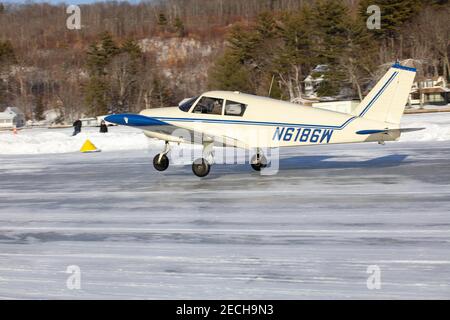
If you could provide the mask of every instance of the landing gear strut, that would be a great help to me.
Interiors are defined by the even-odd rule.
[[[251,158],[251,167],[256,171],[261,171],[261,168],[263,168],[267,167],[268,162],[266,157],[258,150],[256,154]]]
[[[165,171],[169,166],[169,159],[167,156],[167,154],[170,150],[169,142],[167,141],[166,141],[164,150],[160,153],[155,156],[153,160],[153,164],[155,169],[159,171]]]

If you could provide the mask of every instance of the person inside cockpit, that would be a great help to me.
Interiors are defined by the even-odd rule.
[[[222,108],[223,100],[214,100],[213,104],[212,105],[212,114],[219,114],[219,116],[222,112]]]
[[[212,114],[221,115],[222,111],[223,99],[212,98],[208,97],[202,97],[196,105],[193,112],[196,113]]]

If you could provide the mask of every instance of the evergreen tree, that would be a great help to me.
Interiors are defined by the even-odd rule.
[[[45,119],[44,114],[45,109],[45,105],[43,100],[43,96],[42,94],[38,94],[35,99],[36,99],[35,104],[34,112],[34,116],[35,120],[40,121]]]
[[[215,64],[211,67],[210,72],[209,87],[217,89],[240,91],[252,93],[256,93],[259,86],[260,73],[257,68],[261,69],[260,63],[262,58],[262,50],[258,46],[263,38],[254,29],[248,30],[244,29],[241,25],[237,24],[230,31],[227,37],[228,45],[223,56],[218,59]],[[268,86],[264,91],[267,95]]]
[[[164,13],[160,13],[158,17],[158,19],[157,23],[160,28],[162,31],[166,31],[168,23],[168,21]]]
[[[0,74],[3,77],[9,77],[9,72],[12,65],[17,63],[16,57],[11,43],[10,41],[0,41]],[[8,90],[9,81],[2,81],[0,78],[0,105],[6,105],[11,95],[10,90]]]
[[[170,105],[171,101],[170,96],[170,92],[168,88],[164,82],[158,77],[154,77],[153,81],[152,82],[152,89],[151,100],[152,106],[157,107],[166,107]]]
[[[140,72],[143,58],[141,49],[134,40],[129,39],[124,42],[120,48],[120,53],[114,57],[108,69],[108,74],[109,96],[111,111],[115,113],[126,112],[130,112],[133,104],[135,103],[138,89],[138,76]]]
[[[376,5],[380,7],[381,11],[381,29],[370,30],[380,38],[393,38],[396,36],[399,29],[403,24],[405,22],[411,19],[421,8],[424,3],[429,3],[429,0],[424,1],[422,0],[363,0],[360,2],[359,11],[360,15],[364,23],[365,23],[369,15],[367,12],[367,8],[371,5]]]
[[[109,33],[106,32],[101,35],[100,41],[91,45],[88,50],[87,55],[87,65],[90,78],[85,87],[85,93],[86,101],[88,105],[90,114],[95,115],[106,114],[108,111],[108,106],[111,102],[108,92],[108,67],[111,63],[113,58],[120,53],[120,50]]]
[[[290,100],[294,100],[302,95],[302,82],[311,68],[314,64],[315,57],[311,55],[312,45],[312,27],[310,23],[310,12],[309,7],[305,6],[301,11],[289,13],[283,15],[277,28],[280,41],[278,46],[274,51],[272,74],[278,74],[278,78],[287,92]]]
[[[103,115],[108,113],[109,111],[108,109],[109,99],[107,99],[107,93],[108,87],[105,78],[96,76],[91,76],[85,88],[85,94],[86,102],[88,106],[88,111],[90,115]]]
[[[111,34],[108,32],[104,32],[101,36],[100,46],[106,57],[111,57],[115,55],[119,52],[119,48],[118,47],[114,41]]]
[[[351,85],[356,96],[361,100],[363,99],[363,89],[370,81],[377,66],[376,59],[376,51],[377,45],[365,25],[359,20],[350,18],[345,22],[346,28],[343,53],[338,60],[337,63],[338,68],[342,71],[345,82]]]
[[[255,30],[258,35],[260,40],[263,40],[273,38],[276,34],[276,27],[275,20],[272,13],[268,12],[263,12],[258,16]]]
[[[13,47],[12,46],[11,42],[8,40],[4,41],[0,41],[0,67],[3,66],[13,64],[17,62]]]
[[[344,47],[346,27],[345,21],[349,18],[348,8],[340,2],[332,0],[319,0],[314,9],[311,16],[313,25],[313,33],[315,37],[315,52],[322,63],[326,63],[331,65],[336,62],[337,59],[342,52]]]
[[[246,66],[241,63],[238,55],[234,54],[231,50],[227,50],[224,55],[215,62],[209,73],[209,88],[216,90],[241,91],[253,93],[250,82],[250,75]]]
[[[138,44],[134,40],[130,39],[127,39],[123,44],[120,49],[120,52],[125,54],[129,56],[129,65],[127,66],[127,70],[129,74],[135,75],[137,74],[139,66],[139,64],[141,61],[143,54],[141,49]]]
[[[339,58],[343,55],[346,44],[347,32],[348,25],[346,23],[350,17],[347,7],[343,3],[332,0],[319,0],[313,10],[312,18],[314,42],[314,48],[313,52],[316,56],[319,63],[328,65],[328,71],[324,73],[325,78],[318,91],[319,96],[337,95],[340,90],[341,83],[344,79],[345,75],[342,70],[338,66]]]
[[[228,46],[229,49],[228,54],[232,54],[240,63],[248,63],[254,60],[255,56],[258,54],[255,49],[258,42],[257,36],[254,32],[245,30],[241,25],[237,24],[230,31],[229,35],[227,36]]]
[[[104,54],[101,49],[99,49],[98,45],[94,43],[89,46],[87,53],[87,66],[90,74],[93,75],[97,76],[104,75],[105,73],[105,68],[107,64],[107,60],[105,55]]]
[[[450,0],[431,0],[432,4],[435,5],[440,6],[444,6],[449,4]],[[421,0],[425,3],[426,3],[429,1],[427,0]]]
[[[185,27],[182,20],[178,17],[176,17],[174,24],[175,31],[176,31],[179,37],[184,37],[186,34]]]
[[[87,55],[87,63],[88,69],[91,75],[100,76],[104,76],[106,73],[106,68],[110,63],[113,57],[119,53],[120,51],[113,39],[111,35],[107,31],[101,35],[101,39],[99,43],[91,44],[88,50]]]

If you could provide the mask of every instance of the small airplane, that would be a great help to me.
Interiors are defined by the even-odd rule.
[[[203,145],[202,156],[194,161],[192,165],[193,173],[199,177],[208,176],[213,160],[212,147],[215,145],[257,150],[250,162],[253,169],[259,171],[269,165],[262,149],[269,148],[330,144],[376,142],[382,144],[386,141],[394,141],[399,139],[401,133],[419,130],[424,128],[400,128],[400,122],[416,72],[414,68],[404,66],[396,62],[387,72],[351,114],[336,112],[238,92],[220,91],[210,91],[199,96],[182,101],[178,107],[171,107],[143,110],[138,114],[111,114],[104,119],[108,122],[142,129],[146,136],[165,141],[165,148],[153,158],[153,164],[156,170],[163,171],[169,167],[169,159],[167,155],[170,150],[170,143],[198,143]]]

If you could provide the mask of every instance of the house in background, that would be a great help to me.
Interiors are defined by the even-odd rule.
[[[304,84],[305,96],[308,98],[316,98],[317,96],[317,90],[322,82],[324,81],[324,75],[328,70],[328,66],[326,65],[317,65],[312,71],[304,80]]]
[[[445,106],[450,103],[450,90],[447,86],[445,79],[441,76],[437,76],[433,77],[418,77],[414,83],[412,87],[409,99],[409,104],[412,106],[421,106],[428,105],[441,106]]]
[[[25,116],[23,112],[19,109],[15,107],[7,107],[4,112],[0,112],[0,128],[8,128],[8,129],[16,127],[17,128],[25,126]]]
[[[312,103],[312,107],[328,110],[338,112],[350,114],[353,114],[360,102],[359,100],[341,100],[339,101],[332,101],[320,102]]]
[[[88,118],[81,118],[80,120],[82,123],[82,127],[94,127],[99,126],[99,122],[97,118],[95,117],[92,117]]]

